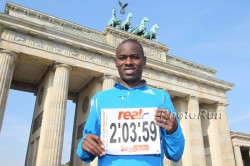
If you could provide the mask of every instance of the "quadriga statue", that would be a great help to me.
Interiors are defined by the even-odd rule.
[[[120,25],[119,29],[126,31],[128,31],[131,26],[131,23],[130,22],[133,14],[131,13],[133,12],[129,12],[125,21]]]
[[[143,37],[151,40],[153,39],[157,39],[155,40],[158,41],[157,30],[159,30],[159,28],[158,24],[154,24],[151,28],[150,31],[144,34]]]
[[[112,16],[108,23],[108,25],[113,27],[117,27],[121,24],[121,20],[117,20],[116,15],[116,10],[114,7],[112,10]]]
[[[143,36],[146,31],[146,25],[149,21],[149,18],[148,17],[144,17],[141,22],[139,26],[138,26],[132,30],[131,29],[131,33],[141,36]]]

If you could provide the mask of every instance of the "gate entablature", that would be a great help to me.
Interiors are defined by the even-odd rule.
[[[54,17],[54,21],[50,21],[52,17],[11,3],[7,3],[7,10],[9,15],[0,14],[0,24],[2,28],[2,33],[0,47],[3,49],[9,50],[19,54],[35,56],[38,58],[47,59],[54,63],[64,63],[73,67],[71,73],[75,71],[74,68],[83,68],[88,73],[95,77],[100,77],[103,73],[118,76],[114,63],[115,49],[119,42],[126,38],[133,38],[139,40],[145,49],[145,53],[148,58],[147,65],[143,75],[148,81],[153,86],[164,88],[175,93],[180,92],[186,94],[193,94],[207,98],[212,98],[212,96],[217,96],[219,100],[225,101],[225,92],[231,89],[233,84],[214,78],[215,70],[207,67],[166,54],[169,48],[163,44],[157,43],[133,34],[110,27],[105,28],[103,32],[98,32]],[[30,16],[31,21],[27,21]],[[80,88],[74,88],[75,91]]]

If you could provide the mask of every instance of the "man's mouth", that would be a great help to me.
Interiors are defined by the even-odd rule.
[[[125,74],[129,74],[128,75],[133,73],[135,70],[135,68],[125,68],[124,70]]]

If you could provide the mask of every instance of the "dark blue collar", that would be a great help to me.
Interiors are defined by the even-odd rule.
[[[131,90],[138,89],[142,89],[143,87],[143,90],[146,86],[146,81],[145,80],[141,80],[140,84],[137,86],[132,88],[128,88],[123,85],[119,82],[118,81],[115,85],[115,88],[122,89]]]

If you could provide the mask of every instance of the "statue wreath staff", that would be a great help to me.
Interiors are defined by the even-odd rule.
[[[125,8],[127,7],[128,3],[122,3],[120,0],[119,2],[120,8],[120,12],[122,15],[125,14]]]

